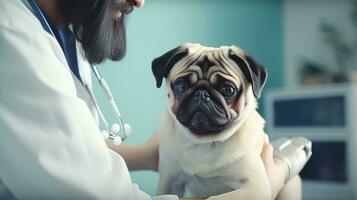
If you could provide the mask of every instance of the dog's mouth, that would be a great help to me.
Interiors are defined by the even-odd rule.
[[[202,111],[198,111],[193,114],[192,115],[190,119],[184,124],[183,125],[188,128],[189,128],[192,133],[199,135],[209,135],[216,134],[220,132],[226,128],[228,122],[226,123],[217,123],[217,121],[212,119],[209,115]]]
[[[208,98],[201,95],[195,95],[187,99],[174,111],[176,117],[181,124],[187,128],[193,133],[199,135],[208,135],[217,134],[226,128],[229,124],[230,120],[230,116],[223,105],[219,101],[212,97]]]

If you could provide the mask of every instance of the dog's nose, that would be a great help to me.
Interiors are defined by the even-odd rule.
[[[197,90],[195,93],[195,97],[196,97],[200,100],[204,100],[205,102],[210,101],[210,94],[205,90]]]

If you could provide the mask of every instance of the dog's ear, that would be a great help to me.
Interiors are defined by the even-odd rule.
[[[188,49],[181,46],[177,47],[178,48],[173,49],[161,56],[156,58],[152,61],[152,71],[155,77],[156,81],[156,85],[159,89],[160,88],[162,84],[163,78],[167,78],[168,75],[175,64],[184,57],[188,54]]]
[[[229,56],[239,67],[248,81],[252,84],[253,93],[256,98],[260,98],[261,92],[266,82],[268,74],[266,69],[261,65],[254,60],[253,58],[246,54],[244,56],[246,62],[235,52],[231,50],[229,52]]]

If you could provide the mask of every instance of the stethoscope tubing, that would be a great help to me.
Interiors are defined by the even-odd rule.
[[[106,81],[100,74],[98,70],[95,65],[91,65],[91,69],[98,81],[107,98],[110,103],[116,119],[119,123],[115,123],[111,128],[99,106],[93,92],[88,85],[89,84],[83,83],[83,84],[91,99],[94,105],[94,106],[98,113],[108,134],[109,135],[104,138],[110,142],[116,141],[120,141],[125,140],[130,133],[131,129],[129,125],[123,122],[120,112],[109,87]],[[44,29],[54,37],[55,35],[50,26],[44,15],[38,5],[34,0],[27,0],[41,24]],[[123,136],[119,136],[119,132],[123,132]],[[114,125],[118,125],[118,127],[113,129]]]

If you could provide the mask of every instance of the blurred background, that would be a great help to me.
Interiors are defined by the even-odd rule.
[[[272,139],[282,137],[306,136],[313,141],[313,157],[302,172],[304,191],[304,199],[357,199],[357,183],[357,143],[356,136],[357,132],[356,115],[357,90],[354,84],[357,80],[357,0],[177,0],[147,0],[145,7],[134,11],[127,21],[128,48],[126,57],[120,62],[107,62],[100,66],[100,70],[111,86],[124,119],[131,124],[134,133],[126,142],[130,144],[142,144],[149,138],[156,128],[166,100],[163,89],[156,88],[155,81],[151,71],[151,60],[185,42],[200,43],[205,46],[238,45],[268,69],[269,77],[263,96],[259,101],[259,110],[267,121],[267,131]],[[154,195],[159,177],[155,172],[141,171],[131,173],[134,182],[138,183],[142,190]],[[106,115],[111,115],[111,109],[96,85],[95,89],[101,105]]]

